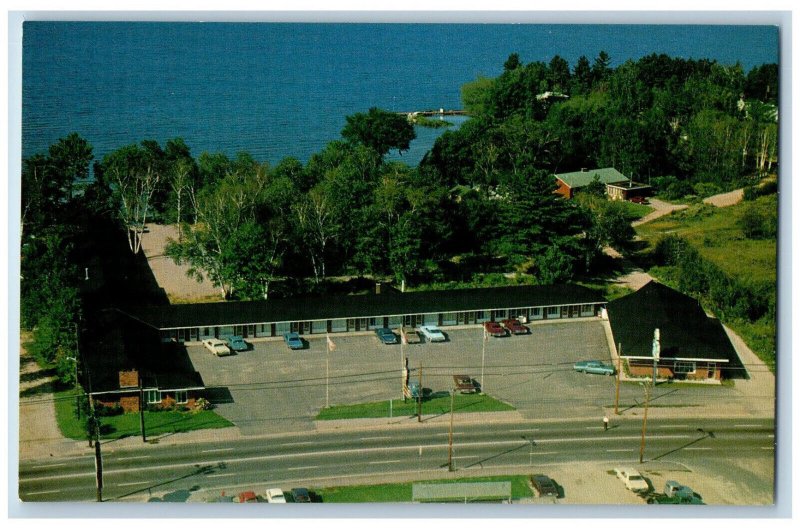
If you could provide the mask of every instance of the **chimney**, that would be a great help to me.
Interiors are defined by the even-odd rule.
[[[375,294],[380,295],[381,293],[381,286],[382,286],[380,282],[376,282],[375,285]]]
[[[139,383],[138,376],[138,371],[134,369],[126,371],[119,371],[119,385],[120,389],[138,387]]]

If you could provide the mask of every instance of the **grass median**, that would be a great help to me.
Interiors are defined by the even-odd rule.
[[[317,490],[316,492],[324,503],[385,503],[412,502],[412,489],[413,483],[387,483],[389,484],[330,487]],[[513,499],[530,498],[533,494],[528,484],[529,475],[512,475],[510,476],[495,476],[464,478],[445,480],[436,480],[415,482],[429,484],[453,483],[499,482],[510,481],[512,485],[511,495]]]
[[[418,407],[417,401],[412,399],[398,399],[394,400],[374,402],[350,405],[341,405],[323,408],[316,417],[317,420],[330,420],[345,419],[398,417],[416,415]],[[453,406],[454,413],[513,411],[515,407],[484,394],[457,394],[454,399]],[[434,394],[423,399],[422,406],[422,415],[441,415],[450,413],[451,399],[449,394],[444,392],[439,394]]]

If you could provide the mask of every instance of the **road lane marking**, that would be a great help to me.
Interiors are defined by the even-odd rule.
[[[686,428],[686,426],[682,425],[658,425],[657,428],[668,429],[677,429]]]
[[[312,445],[317,443],[311,441],[307,441],[305,442],[284,443],[280,445],[278,446],[297,446]]]
[[[607,449],[606,452],[627,452],[632,451],[635,449],[626,448],[624,449]]]
[[[228,477],[240,475],[237,473],[226,473],[224,474],[210,474],[206,477],[213,478]]]
[[[687,450],[696,450],[694,451],[703,450],[712,450],[712,448],[708,447],[688,447],[684,449]]]
[[[31,468],[33,469],[48,468],[60,466],[65,466],[68,464],[66,463],[52,463],[54,464],[49,464],[32,466]]]
[[[763,450],[773,450],[776,448],[773,446],[770,446],[766,447],[759,447]]]
[[[303,470],[321,468],[318,466],[303,466],[299,467],[288,467],[287,470]]]
[[[203,450],[200,452],[204,453],[223,452],[236,450],[236,448],[230,447],[228,448],[220,448]]]
[[[51,494],[59,493],[62,491],[60,490],[47,490],[49,491],[29,492],[24,494],[30,496],[36,495]]]
[[[150,455],[142,455],[140,456],[133,456],[114,458],[111,460],[116,461],[120,461],[138,459],[145,459],[153,457]]]
[[[552,451],[550,452],[534,452],[530,455],[540,456],[547,455],[554,455],[560,453],[556,451]]]
[[[386,464],[399,463],[407,461],[408,460],[389,460],[387,461],[376,461],[368,462],[368,464],[374,464],[372,465],[382,464]]]
[[[540,428],[533,428],[529,429],[517,429],[507,430],[510,432],[517,432],[524,433],[540,431]]]
[[[755,428],[759,427],[759,425],[755,424],[735,424],[734,427],[739,428]]]
[[[147,481],[142,481],[140,482],[136,482],[120,483],[116,485],[119,487],[131,486],[148,484],[151,482]]]
[[[374,440],[383,440],[392,439],[392,437],[390,436],[377,436],[375,437],[365,437],[359,438],[363,441]]]

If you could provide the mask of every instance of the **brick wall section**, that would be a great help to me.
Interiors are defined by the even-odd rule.
[[[138,394],[134,396],[125,396],[120,398],[119,401],[120,404],[126,413],[131,412],[139,412],[139,399]]]
[[[572,191],[570,187],[566,185],[562,180],[556,179],[556,183],[558,184],[558,188],[554,192],[568,198],[572,198]]]
[[[119,371],[119,384],[120,388],[125,388],[138,387],[139,383],[137,370],[131,370],[127,371]]]

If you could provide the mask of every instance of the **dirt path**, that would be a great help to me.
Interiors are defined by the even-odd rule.
[[[712,196],[704,199],[702,203],[713,205],[717,207],[726,207],[738,204],[743,200],[743,189],[738,189],[733,191]]]
[[[671,204],[652,197],[649,201],[649,205],[655,210],[637,221],[632,222],[633,227],[646,223],[676,211],[688,208],[688,205],[680,204]]]
[[[61,452],[61,447],[72,442],[63,437],[57,425],[53,395],[53,383],[56,377],[48,370],[43,370],[25,350],[22,342],[20,346],[19,415],[19,455],[20,459],[40,458]]]
[[[152,271],[160,287],[164,289],[171,302],[183,302],[216,301],[220,300],[220,292],[212,284],[205,275],[202,283],[198,282],[193,278],[186,276],[189,265],[177,265],[171,258],[164,256],[164,251],[169,239],[178,240],[178,231],[176,225],[166,225],[148,224],[149,232],[145,234],[142,240],[142,247]]]

